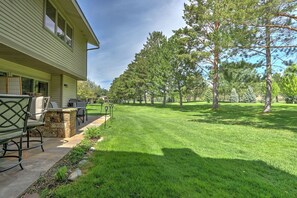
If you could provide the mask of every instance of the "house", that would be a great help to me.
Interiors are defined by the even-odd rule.
[[[67,103],[70,98],[76,98],[76,89],[78,80],[87,80],[87,53],[89,49],[99,49],[99,42],[78,4],[75,0],[32,0],[28,1],[12,0],[1,0],[0,5],[0,76],[4,79],[10,79],[11,81],[0,80],[0,91],[5,92],[5,86],[7,90],[10,82],[14,82],[13,86],[20,85],[20,94],[32,94],[48,96],[60,106],[66,107]],[[11,80],[12,79],[19,79],[19,82]]]

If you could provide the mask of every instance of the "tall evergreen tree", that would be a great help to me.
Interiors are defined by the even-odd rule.
[[[190,91],[190,85],[193,85],[194,78],[196,78],[198,74],[197,74],[196,62],[197,64],[197,56],[191,53],[191,47],[187,46],[192,43],[190,42],[188,37],[183,37],[182,29],[175,31],[175,33],[169,40],[167,47],[169,48],[170,54],[169,60],[171,65],[173,80],[175,86],[177,90],[179,97],[180,108],[182,109],[183,103],[183,95]]]
[[[250,25],[248,27],[254,29],[255,34],[253,34],[254,40],[250,44],[249,49],[253,51],[258,58],[262,54],[264,58],[259,60],[265,65],[265,72],[266,88],[264,112],[271,112],[272,90],[272,79],[273,63],[278,62],[288,62],[282,56],[293,53],[296,48],[296,38],[297,24],[297,15],[296,17],[295,12],[297,5],[297,1],[293,0],[259,0],[252,15],[255,19],[245,22]]]
[[[148,80],[147,87],[148,85],[148,90],[151,96],[151,101],[154,101],[155,94],[161,94],[163,97],[163,105],[165,105],[169,87],[170,81],[172,77],[171,68],[169,61],[169,53],[168,48],[166,48],[167,43],[167,39],[162,32],[155,32],[150,33],[146,43],[144,45],[143,53],[144,53],[147,61],[148,71]]]
[[[209,0],[189,0],[190,4],[185,4],[184,17],[186,23],[190,28],[185,28],[186,33],[191,36],[195,35],[196,39],[195,49],[198,53],[200,65],[202,67],[211,68],[213,92],[213,108],[216,109],[219,107],[219,97],[218,93],[219,79],[219,65],[221,60],[227,58],[226,55],[230,56],[231,49],[235,47],[237,42],[246,42],[247,39],[244,39],[241,33],[242,27],[238,28],[243,21],[249,17],[247,13],[254,8],[250,5],[250,0],[215,0],[217,1]]]

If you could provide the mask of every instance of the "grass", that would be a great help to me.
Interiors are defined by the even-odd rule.
[[[114,119],[110,121],[106,130],[102,126],[100,135],[104,136],[104,141],[96,145],[97,150],[93,155],[91,160],[92,164],[85,175],[73,183],[60,187],[54,191],[54,197],[297,197],[297,128],[296,124],[297,116],[297,105],[274,104],[272,114],[261,114],[262,104],[221,104],[220,110],[216,112],[212,111],[209,104],[203,103],[186,103],[182,113],[175,103],[164,108],[160,105],[153,106],[135,105],[115,105]]]

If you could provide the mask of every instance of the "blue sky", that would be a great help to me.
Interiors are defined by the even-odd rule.
[[[182,18],[183,14],[183,7],[185,0],[77,0],[77,1],[101,43],[100,50],[88,51],[88,78],[104,88],[108,88],[114,78],[119,76],[126,69],[128,64],[134,59],[134,55],[140,51],[145,43],[149,33],[155,31],[161,31],[168,37],[172,35],[172,31],[185,26],[185,22]]]

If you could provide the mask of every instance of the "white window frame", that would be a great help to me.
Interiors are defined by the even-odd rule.
[[[73,49],[74,39],[74,29],[72,25],[68,22],[63,15],[52,2],[51,0],[44,0],[44,12],[43,23],[43,27],[57,38],[64,44],[71,49]],[[56,10],[55,22],[55,26],[54,31],[53,33],[52,30],[46,26],[45,22],[46,20],[46,5],[48,1]],[[65,28],[64,26],[65,32],[64,39],[60,38],[57,34],[58,22],[58,17],[59,15],[64,19],[65,23]],[[67,33],[67,24],[72,30],[72,32],[71,45],[68,44],[66,39]]]

